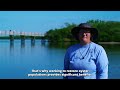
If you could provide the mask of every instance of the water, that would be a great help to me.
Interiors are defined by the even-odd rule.
[[[71,43],[57,43],[55,44],[46,42],[45,44],[43,41],[43,44],[40,40],[36,40],[35,44],[31,44],[31,42],[30,40],[26,40],[25,42],[26,43],[21,45],[21,41],[19,40],[15,40],[14,43],[10,43],[9,40],[0,40],[0,79],[61,79],[64,77],[60,76],[35,76],[35,74],[37,75],[44,74],[48,75],[47,71],[50,70],[62,70],[63,68],[63,63],[64,55],[66,51],[66,48],[73,44]],[[120,79],[120,69],[119,71],[120,65],[120,49],[119,45],[102,45],[105,49],[107,53],[109,60],[109,78],[112,79]],[[32,76],[27,76],[29,75],[34,75]],[[37,71],[38,70],[40,71]]]

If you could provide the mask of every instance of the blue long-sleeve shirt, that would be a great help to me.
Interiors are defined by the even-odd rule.
[[[77,75],[79,76],[70,76],[72,75],[68,76],[67,76],[63,78],[74,79],[108,79],[108,58],[105,51],[103,47],[93,42],[90,43],[86,45],[83,45],[83,46],[79,44],[76,44],[68,48],[65,55],[64,60],[64,70],[76,70],[80,71],[84,70],[84,71],[86,70],[87,72],[82,72],[80,75],[78,71],[77,73],[78,73]],[[67,74],[69,73],[64,73]],[[72,74],[74,74],[73,72]]]

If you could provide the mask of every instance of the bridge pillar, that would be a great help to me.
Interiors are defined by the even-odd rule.
[[[14,47],[14,39],[10,39],[10,52]]]
[[[10,39],[10,43],[14,43],[14,35],[9,35]]]
[[[42,35],[41,39],[41,43],[45,43],[45,39]]]
[[[31,36],[31,46],[34,46],[35,44],[35,36]]]
[[[25,35],[21,35],[21,46],[23,46],[24,48],[25,44]]]

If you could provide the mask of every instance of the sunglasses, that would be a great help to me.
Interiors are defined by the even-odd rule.
[[[91,33],[91,31],[87,29],[82,29],[78,32],[81,33]]]

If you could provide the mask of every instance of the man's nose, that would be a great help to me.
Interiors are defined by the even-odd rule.
[[[86,34],[87,33],[83,33],[84,37]]]

